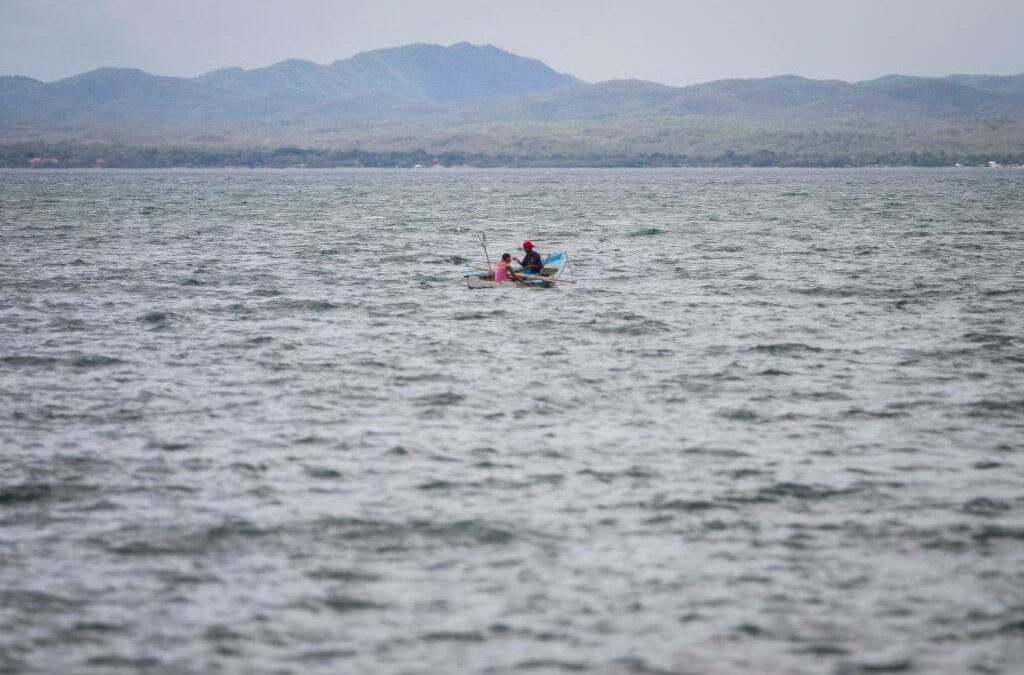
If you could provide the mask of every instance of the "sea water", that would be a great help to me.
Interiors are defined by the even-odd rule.
[[[0,182],[0,672],[77,673],[1013,673],[1024,665],[1024,172],[1008,170],[434,170],[411,171],[6,171]],[[468,290],[461,276],[517,248],[525,238],[545,253],[568,252],[567,282],[556,289]]]

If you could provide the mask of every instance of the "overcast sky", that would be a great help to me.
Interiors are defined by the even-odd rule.
[[[462,41],[495,45],[589,81],[632,77],[678,85],[735,77],[760,77],[783,74],[854,81],[890,74],[1024,73],[1024,0],[438,0],[0,0],[0,74],[19,74],[50,81],[103,66],[137,67],[155,74],[192,76],[225,66],[260,67],[291,57],[327,63],[368,50],[417,42],[448,44]]]

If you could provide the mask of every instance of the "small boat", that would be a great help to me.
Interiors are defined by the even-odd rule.
[[[464,276],[470,289],[480,288],[492,288],[505,285],[512,286],[547,288],[555,286],[552,280],[557,280],[566,266],[567,259],[565,252],[559,252],[544,257],[542,270],[536,274],[523,273],[520,266],[511,270],[517,279],[501,284],[495,284],[493,272],[484,271],[471,273]]]

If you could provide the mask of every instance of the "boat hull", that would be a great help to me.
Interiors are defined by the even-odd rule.
[[[481,273],[485,276],[480,276],[468,275],[465,277],[467,284],[470,289],[487,288],[493,288],[498,285],[493,280],[493,276],[487,273]]]

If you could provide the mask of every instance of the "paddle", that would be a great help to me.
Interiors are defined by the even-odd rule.
[[[514,278],[519,279],[525,279],[536,280],[549,283],[576,283],[575,281],[571,280],[554,279],[542,276],[532,275],[516,272],[514,273]]]

